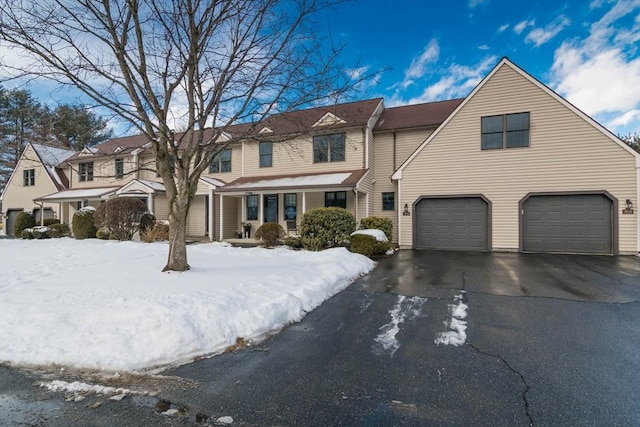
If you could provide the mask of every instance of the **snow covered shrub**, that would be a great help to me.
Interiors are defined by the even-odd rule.
[[[50,237],[49,234],[48,227],[46,226],[37,226],[32,229],[33,238],[38,239],[45,239]]]
[[[300,236],[289,236],[284,239],[283,243],[287,246],[288,246],[294,249],[301,249],[303,246],[302,241]]]
[[[256,230],[255,234],[255,238],[260,240],[264,246],[271,247],[275,246],[279,241],[285,237],[285,232],[283,228],[279,223],[268,222],[263,224]]]
[[[129,197],[119,197],[107,201],[101,204],[96,211],[95,218],[95,225],[99,228],[109,231],[112,238],[119,241],[131,240],[140,227],[142,217],[147,211],[147,207],[145,203],[138,199]]]
[[[43,221],[43,225],[45,226],[49,226],[51,225],[60,223],[60,221],[58,219],[54,218],[45,218]],[[40,225],[39,223],[38,225]]]
[[[349,237],[356,227],[355,217],[348,211],[342,208],[334,207],[328,208],[317,208],[307,211],[303,216],[300,229],[302,244],[307,249],[317,251],[338,246],[343,246],[349,242]]]
[[[141,235],[154,227],[156,222],[155,216],[151,213],[147,211],[142,216],[140,220],[139,231]]]
[[[145,242],[150,243],[157,241],[167,241],[169,238],[169,225],[163,221],[155,221],[152,227],[147,227],[145,231],[141,231],[140,236],[141,240]]]
[[[95,238],[96,236],[97,229],[94,222],[95,212],[95,208],[91,207],[85,207],[76,212],[73,216],[72,227],[73,234],[76,239]]]
[[[63,223],[56,223],[58,224],[53,224],[48,227],[49,229],[49,233],[50,237],[54,238],[58,238],[66,236],[68,236],[70,231],[68,225]]]
[[[14,236],[22,236],[22,231],[28,228],[31,228],[35,226],[35,219],[34,215],[30,212],[24,212],[24,211],[17,214],[14,224]]]
[[[360,221],[360,229],[375,229],[383,231],[387,237],[388,240],[391,241],[393,237],[393,225],[392,221],[388,218],[375,216],[372,216],[364,218]]]
[[[27,228],[23,230],[22,230],[20,234],[20,237],[23,239],[34,239],[34,236],[31,228]]]
[[[350,238],[351,245],[350,249],[352,252],[368,256],[384,254],[390,247],[389,241],[380,241],[371,235],[365,234],[353,234]]]

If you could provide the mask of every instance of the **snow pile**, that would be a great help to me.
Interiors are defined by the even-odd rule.
[[[161,273],[168,251],[167,243],[114,242],[93,239],[75,240],[67,238],[46,240],[0,240],[0,338],[0,361],[22,364],[57,364],[111,370],[135,370],[190,361],[195,357],[217,353],[234,344],[239,337],[251,340],[299,320],[308,312],[373,268],[375,264],[367,258],[339,248],[318,252],[296,251],[280,248],[270,250],[259,248],[245,249],[216,244],[193,245],[188,248],[191,270],[183,273]]]
[[[136,392],[128,389],[97,385],[93,385],[76,381],[70,383],[62,380],[56,380],[49,382],[41,382],[40,387],[46,388],[50,391],[55,391],[53,392],[61,391],[77,393],[91,393],[107,395],[114,394],[124,394],[128,395],[135,394],[145,394],[147,393]]]
[[[398,296],[398,299],[392,310],[389,313],[391,317],[391,321],[379,328],[381,332],[374,340],[377,343],[382,346],[383,350],[388,351],[392,357],[401,346],[396,336],[400,331],[400,324],[404,323],[409,314],[413,318],[421,314],[422,307],[427,300],[426,298],[417,297],[407,298],[404,296]]]
[[[462,319],[466,319],[468,306],[462,302],[464,295],[464,291],[461,291],[461,293],[454,296],[454,304],[450,304],[449,308],[451,312],[451,318],[450,322],[444,322],[445,326],[447,326],[449,330],[439,333],[434,342],[439,345],[439,344],[459,346],[466,342],[466,336],[467,322]]]
[[[377,241],[386,242],[388,241],[388,239],[384,232],[380,230],[376,229],[360,229],[362,230],[357,230],[352,233],[351,232],[351,236],[359,234],[365,235],[369,235],[375,238],[376,238]]]

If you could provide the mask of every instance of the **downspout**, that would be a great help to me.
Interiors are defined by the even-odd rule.
[[[401,248],[402,246],[402,216],[403,206],[402,202],[401,183],[401,179],[396,181],[398,194],[397,224],[398,240],[398,247]]]
[[[397,152],[396,154],[397,148],[397,138],[396,131],[394,128],[392,131],[393,143],[392,145],[393,151],[392,155],[393,159],[393,163],[392,170],[395,171],[397,167]]]
[[[369,161],[368,157],[369,149],[369,135],[367,131],[368,127],[363,127],[362,129],[363,135],[364,133],[363,140],[365,149],[364,150],[364,160],[363,164],[365,169],[369,169]]]

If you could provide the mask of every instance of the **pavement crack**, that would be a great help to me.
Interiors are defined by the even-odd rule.
[[[522,398],[524,403],[525,411],[526,415],[529,420],[529,425],[534,426],[535,424],[532,416],[530,412],[530,406],[527,395],[530,389],[530,387],[525,378],[523,374],[510,365],[508,361],[498,354],[490,353],[480,349],[471,343],[467,342],[468,346],[480,354],[488,356],[493,357],[499,360],[512,372],[519,377],[524,386],[522,394]]]

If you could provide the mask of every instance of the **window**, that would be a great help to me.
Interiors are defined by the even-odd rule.
[[[385,210],[395,210],[395,193],[393,192],[383,192],[382,195],[382,209]]]
[[[340,207],[346,209],[346,191],[342,191],[338,192],[325,192],[325,207]]]
[[[26,186],[34,186],[35,184],[35,169],[29,169],[23,171],[23,185]]]
[[[259,165],[261,168],[266,167],[272,167],[272,163],[273,143],[271,142],[259,142]]]
[[[284,212],[285,220],[297,220],[297,194],[294,193],[284,194]]]
[[[210,165],[209,172],[212,173],[231,172],[231,159],[232,149],[224,149],[213,157],[212,161]]]
[[[79,163],[79,180],[80,182],[89,181],[93,181],[93,162],[87,162],[83,163]]]
[[[123,178],[124,174],[124,163],[122,158],[116,158],[115,161],[115,179],[119,179]]]
[[[484,150],[521,147],[529,147],[529,122],[530,114],[528,113],[521,113],[481,117],[481,133],[482,139],[481,148]]]
[[[345,160],[345,133],[338,133],[340,134],[319,135],[313,137],[314,163],[330,162],[341,161]]]
[[[247,195],[246,197],[247,215],[247,220],[258,220],[258,195]]]

